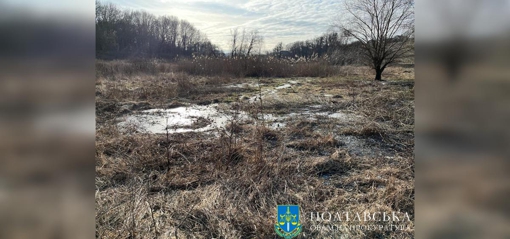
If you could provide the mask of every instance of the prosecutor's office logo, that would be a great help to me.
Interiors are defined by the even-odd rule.
[[[275,225],[274,225],[276,233],[280,236],[286,239],[292,238],[296,236],[300,233],[302,229],[300,221],[299,205],[277,205],[277,221]]]

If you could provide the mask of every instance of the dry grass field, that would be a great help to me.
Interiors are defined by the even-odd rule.
[[[405,230],[383,231],[368,231],[346,230],[335,232],[311,230],[310,212],[338,211],[407,212],[414,221],[414,68],[394,67],[386,69],[383,82],[373,81],[373,73],[367,68],[359,66],[338,67],[326,75],[278,73],[279,77],[270,76],[246,77],[228,73],[195,74],[186,63],[111,61],[97,61],[96,66],[96,238],[277,238],[273,228],[276,205],[295,204],[301,206],[303,231],[298,238],[414,238],[414,226],[412,220]],[[168,114],[163,112],[179,112],[185,115],[195,112],[187,123],[170,123]],[[166,118],[166,126],[157,124]]]

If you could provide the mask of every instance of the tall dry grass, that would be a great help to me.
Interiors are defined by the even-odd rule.
[[[155,75],[161,73],[165,73],[172,72],[173,68],[172,64],[161,60],[154,59],[134,58],[136,59],[124,60],[115,60],[111,61],[97,60],[96,63],[96,78],[105,77],[122,74],[122,75],[131,76],[139,74],[148,74]]]
[[[224,76],[247,77],[325,77],[334,75],[339,72],[339,67],[331,65],[322,60],[312,60],[306,61],[303,59],[292,60],[288,59],[278,59],[273,57],[251,56],[249,57],[224,58],[196,57],[192,59],[186,59],[182,60],[177,63],[177,69],[188,74],[206,76]]]
[[[339,143],[331,135],[316,133],[312,128],[300,129],[302,134],[312,136],[300,138],[297,142],[290,142],[288,135],[296,131],[300,124],[287,130],[279,131],[260,126],[248,125],[233,125],[220,133],[219,137],[205,138],[197,134],[183,134],[171,135],[168,139],[163,135],[137,134],[120,134],[115,127],[102,128],[98,133],[99,137],[96,144],[98,150],[96,186],[98,190],[96,197],[98,208],[96,213],[98,238],[271,238],[275,236],[273,226],[276,219],[274,213],[277,204],[299,204],[304,213],[312,211],[337,210],[363,211],[368,209],[376,211],[413,210],[412,172],[398,168],[410,163],[404,158],[377,160],[353,157],[346,152],[338,149]],[[412,238],[412,232],[369,232],[368,236],[355,231],[343,231],[342,234],[355,238]],[[310,226],[314,224],[304,214],[301,221],[305,226],[302,234],[309,238],[326,238],[336,234],[325,231],[311,231]],[[261,158],[257,152],[261,143],[264,150]],[[329,156],[321,156],[317,153],[325,151]],[[331,177],[326,184],[323,177]]]

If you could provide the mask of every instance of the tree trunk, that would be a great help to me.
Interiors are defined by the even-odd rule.
[[[383,69],[378,68],[374,69],[376,70],[376,74],[375,79],[377,81],[381,81],[382,79],[382,75]]]

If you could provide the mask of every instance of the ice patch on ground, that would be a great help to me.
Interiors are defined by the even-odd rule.
[[[286,84],[282,85],[274,88],[277,89],[282,89],[291,88],[291,84]]]
[[[136,126],[138,129],[152,133],[166,133],[168,129],[168,133],[200,132],[204,132],[224,127],[233,118],[236,112],[224,113],[218,109],[218,104],[211,104],[213,105],[202,106],[196,105],[184,107],[180,107],[171,109],[155,109],[145,110],[135,114],[127,116],[118,124],[122,129],[132,125]],[[237,118],[246,117],[246,113],[237,113]]]

